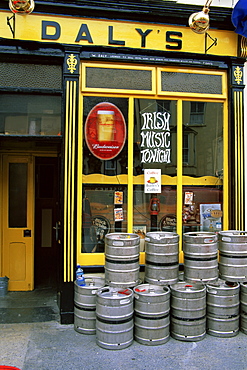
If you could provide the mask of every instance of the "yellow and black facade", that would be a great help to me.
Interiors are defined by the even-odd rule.
[[[86,272],[104,271],[104,235],[109,232],[137,232],[141,238],[140,264],[145,265],[144,235],[150,231],[174,231],[180,235],[180,263],[183,263],[182,233],[195,230],[214,231],[233,229],[244,230],[244,212],[243,67],[245,62],[246,44],[234,31],[231,21],[231,9],[212,7],[210,13],[210,28],[206,34],[196,34],[188,27],[188,19],[192,12],[201,11],[200,7],[177,4],[171,1],[111,1],[36,1],[34,11],[29,15],[12,14],[6,1],[0,1],[1,34],[0,43],[0,164],[1,170],[0,185],[1,203],[0,226],[1,265],[0,276],[9,276],[9,290],[31,290],[40,285],[56,283],[60,299],[61,323],[73,323],[73,284],[76,264],[82,265]]]

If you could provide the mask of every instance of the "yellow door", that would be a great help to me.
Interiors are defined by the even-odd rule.
[[[9,290],[14,291],[25,291],[34,289],[34,167],[34,161],[32,156],[21,156],[3,155],[3,212],[2,216],[3,222],[3,276],[9,277]]]

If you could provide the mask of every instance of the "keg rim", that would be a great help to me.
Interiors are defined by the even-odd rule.
[[[158,296],[165,295],[170,293],[170,288],[167,286],[158,285],[146,283],[147,284],[139,284],[139,285],[134,287],[134,289],[133,289],[136,294],[146,296]],[[148,290],[145,288],[149,288]]]
[[[198,282],[194,282],[183,281],[179,282],[170,286],[171,291],[178,292],[185,292],[189,294],[193,294],[193,293],[206,291],[206,285],[202,283]],[[189,289],[190,288],[192,289]]]

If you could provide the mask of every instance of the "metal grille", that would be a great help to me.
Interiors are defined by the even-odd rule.
[[[129,90],[141,90],[152,91],[152,72],[149,70],[123,69],[107,68],[98,68],[86,67],[86,88],[102,88],[115,89],[122,90],[120,89]]]
[[[62,70],[60,66],[48,65],[27,64],[11,63],[0,63],[0,87],[9,87],[47,89],[62,89]]]
[[[207,94],[222,94],[222,75],[214,75],[195,73],[185,73],[169,72],[161,71],[161,91],[178,92],[194,93]]]

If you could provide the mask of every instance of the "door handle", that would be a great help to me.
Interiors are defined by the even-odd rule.
[[[59,232],[61,224],[60,220],[59,222],[58,220],[56,223],[56,226],[52,228],[55,230],[56,230],[56,231],[55,238],[56,236],[56,241],[60,244]]]
[[[31,237],[31,230],[27,229],[26,229],[24,230],[23,231],[23,236],[26,237]]]

